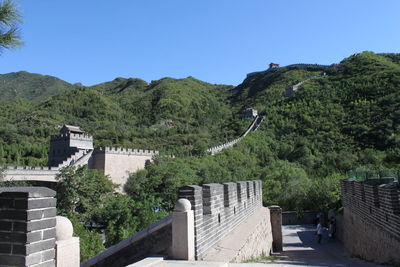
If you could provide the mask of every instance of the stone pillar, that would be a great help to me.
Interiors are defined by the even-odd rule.
[[[5,267],[31,266],[32,267],[55,267],[55,242],[56,232],[55,228],[56,222],[56,207],[55,191],[44,187],[11,187],[7,188],[0,188],[0,266]]]
[[[273,252],[278,252],[282,251],[283,247],[282,226],[282,209],[278,206],[269,206],[271,223],[273,242],[272,247],[273,245]]]
[[[56,216],[56,267],[80,267],[80,246],[78,237],[73,237],[73,227],[71,222],[68,218],[61,216]]]
[[[194,213],[191,209],[191,204],[189,200],[185,199],[179,199],[175,204],[174,210],[172,216],[172,258],[182,260],[195,260],[195,245],[194,218]]]

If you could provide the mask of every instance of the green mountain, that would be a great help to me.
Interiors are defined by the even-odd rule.
[[[42,100],[34,101],[19,99],[4,101],[0,107],[0,160],[2,164],[46,165],[49,135],[56,134],[59,126],[63,124],[79,125],[95,138],[95,145],[118,146],[161,150],[176,155],[176,159],[159,159],[136,178],[136,186],[144,185],[143,192],[153,192],[168,204],[172,199],[171,195],[164,196],[160,187],[175,193],[175,187],[183,184],[234,180],[259,179],[264,180],[265,204],[277,202],[287,208],[295,209],[300,207],[317,208],[331,207],[337,198],[337,178],[345,176],[349,171],[368,171],[372,175],[393,174],[400,166],[400,55],[365,52],[350,56],[338,64],[328,66],[299,64],[252,73],[237,87],[205,83],[190,77],[183,79],[164,78],[149,84],[143,80],[118,78],[112,81],[89,87],[73,88]],[[250,121],[241,119],[240,113],[247,107],[254,107],[266,117],[259,131],[249,135],[233,149],[229,149],[213,157],[205,156],[205,148],[236,138]],[[285,92],[297,84],[297,89],[291,97],[285,97]]]
[[[32,100],[39,100],[44,99],[48,97],[56,95],[62,92],[77,87],[57,78],[52,76],[29,73],[30,72],[21,71],[17,72],[5,74],[0,74],[0,102],[12,100],[18,98],[22,98]]]

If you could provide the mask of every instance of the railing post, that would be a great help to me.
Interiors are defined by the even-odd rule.
[[[189,200],[185,199],[179,199],[175,204],[174,210],[172,216],[172,256],[174,259],[185,260],[194,260],[195,256],[194,223],[194,213],[191,209],[191,204]]]
[[[282,210],[279,206],[273,205],[275,206],[269,206],[270,214],[271,226],[272,230],[273,244],[272,244],[274,252],[278,252],[282,251],[283,247],[282,232]]]
[[[80,263],[80,246],[78,237],[73,237],[73,227],[71,222],[68,218],[61,216],[56,216],[56,267],[79,267]]]

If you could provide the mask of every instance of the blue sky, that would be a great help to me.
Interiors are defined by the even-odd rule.
[[[72,83],[79,82],[90,85],[112,80],[117,77],[134,77],[149,81],[167,77],[182,78],[190,76],[212,83],[240,84],[247,73],[265,69],[271,61],[286,65],[296,63],[312,63],[327,64],[336,63],[355,53],[367,50],[375,52],[400,52],[400,0],[394,0],[248,0],[71,0],[65,1],[43,0],[13,0],[19,4],[24,20],[20,30],[25,46],[17,50],[5,51],[0,57],[0,74],[23,70],[31,72],[55,76]]]

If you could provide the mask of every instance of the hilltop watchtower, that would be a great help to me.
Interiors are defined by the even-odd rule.
[[[74,156],[74,158],[78,158],[82,156],[93,149],[93,137],[85,134],[86,133],[76,126],[64,125],[60,130],[60,134],[55,136],[51,136],[48,166],[58,166],[65,161]]]
[[[269,64],[269,68],[272,69],[276,69],[280,67],[281,66],[277,63],[270,62],[272,63]]]

